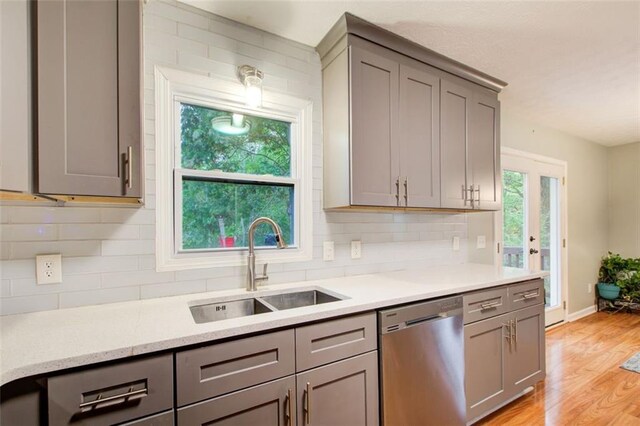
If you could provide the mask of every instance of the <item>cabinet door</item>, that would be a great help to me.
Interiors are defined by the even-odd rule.
[[[444,79],[441,82],[441,121],[440,138],[441,166],[441,206],[445,208],[471,208],[470,202],[466,201],[469,194],[465,192],[467,188],[467,148],[469,136],[469,128],[472,99],[472,92],[468,89]]]
[[[500,210],[502,194],[500,158],[500,125],[499,121],[500,113],[499,102],[495,96],[476,91],[473,95],[473,101],[471,113],[471,131],[469,137],[469,146],[468,150],[469,162],[469,173],[468,182],[473,185],[475,191],[474,196],[474,208],[486,210]]]
[[[177,413],[177,425],[208,425],[231,426],[245,425],[284,426],[292,426],[296,424],[295,389],[296,382],[294,376],[290,376],[281,379],[205,401],[179,409]]]
[[[399,127],[401,192],[400,205],[412,207],[440,207],[440,159],[439,120],[440,98],[440,79],[427,71],[428,67],[421,68],[413,67],[402,64],[400,68]]]
[[[300,424],[336,426],[340,425],[357,426],[367,426],[378,425],[379,421],[378,396],[378,377],[377,350],[366,354],[351,358],[302,373],[297,375],[297,388],[298,416]]]
[[[37,3],[38,163],[38,192],[56,194],[140,197],[141,110],[140,105],[140,25],[141,9],[138,1],[114,0],[84,2],[67,0],[43,1]]]
[[[513,318],[512,313],[499,316],[464,326],[465,352],[465,384],[467,407],[467,420],[471,421],[508,399],[508,381],[505,375],[505,366],[509,351],[507,322]]]
[[[398,206],[399,156],[397,138],[398,112],[398,84],[399,64],[394,60],[389,58],[386,49],[381,48],[378,55],[367,50],[353,46],[350,49],[351,71],[351,204],[356,205],[381,206]],[[329,167],[325,173],[332,172]]]
[[[545,327],[544,310],[544,303],[539,305],[519,310],[513,313],[514,328],[513,332],[514,336],[511,353],[507,360],[506,370],[511,394],[514,395],[543,379],[545,375],[545,340],[544,331]]]

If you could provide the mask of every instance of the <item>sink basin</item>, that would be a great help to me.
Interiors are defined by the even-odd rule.
[[[224,301],[217,299],[211,299],[195,301],[189,303],[189,308],[194,319],[197,324],[205,323],[278,311],[339,301],[346,298],[343,296],[335,296],[316,289],[308,289],[300,291],[293,291],[262,296],[250,297],[240,299]]]
[[[314,305],[338,301],[342,299],[317,290],[309,290],[305,291],[286,293],[260,297],[260,299],[278,310],[283,310]]]
[[[190,306],[190,310],[196,323],[204,323],[259,314],[272,312],[273,310],[258,299],[253,298],[244,299],[213,303],[207,303]]]

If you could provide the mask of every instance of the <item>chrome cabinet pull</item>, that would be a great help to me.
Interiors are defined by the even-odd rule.
[[[462,186],[461,184],[462,195],[462,199],[464,200],[464,204],[466,207],[467,197],[467,190],[464,184]]]
[[[288,389],[287,392],[286,400],[287,408],[286,414],[287,418],[287,424],[288,426],[292,426],[292,417],[291,396],[291,389]]]
[[[136,396],[140,396],[140,398],[146,397],[148,393],[148,389],[146,387],[142,389],[136,390],[134,392],[133,387],[130,387],[128,392],[121,394],[108,397],[102,399],[102,394],[99,394],[97,398],[91,401],[80,403],[79,408],[82,410],[88,408],[92,408],[96,405],[121,399],[123,400],[117,403],[120,404],[127,402],[132,397]]]
[[[478,208],[480,205],[480,185],[476,185],[475,189],[474,194],[477,193],[477,199],[475,200],[477,203]],[[473,195],[472,196],[473,198]]]
[[[517,327],[518,321],[517,316],[514,321],[513,319],[514,329],[514,344],[517,345],[518,335]]]
[[[396,198],[397,206],[400,206],[400,178],[399,176],[396,180]]]
[[[404,184],[404,192],[405,206],[408,206],[408,177],[405,177]]]
[[[310,423],[311,410],[310,391],[310,384],[308,381],[306,384],[306,388],[304,392],[305,394],[305,422],[308,426]]]
[[[485,310],[489,309],[494,308],[501,305],[501,302],[499,301],[494,301],[496,302],[481,303],[480,306],[481,310]]]
[[[133,181],[132,175],[133,173],[133,150],[132,146],[128,146],[127,149],[127,170],[126,185],[128,189],[132,189]]]
[[[475,200],[474,195],[475,191],[474,189],[474,185],[472,184],[469,189],[470,194],[470,198],[471,208],[474,209],[475,207]]]
[[[509,343],[509,349],[511,349],[511,341],[512,337],[511,326],[511,321],[506,322],[508,323],[504,323],[502,324],[503,330],[503,336]],[[508,328],[507,333],[508,334],[504,335],[504,329],[505,327]]]
[[[536,289],[536,291],[529,293],[524,293],[523,296],[524,299],[532,299],[537,297],[538,296],[538,292]]]

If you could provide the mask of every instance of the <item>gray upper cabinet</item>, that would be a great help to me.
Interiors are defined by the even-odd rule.
[[[442,207],[459,209],[471,207],[467,184],[467,173],[470,111],[472,102],[472,93],[470,89],[443,79],[441,83],[441,126],[440,130],[441,138],[441,169]]]
[[[499,150],[499,106],[496,94],[507,84],[429,50],[352,15],[346,13],[334,26],[317,47],[323,64],[323,123],[324,175],[323,192],[325,209],[345,209],[363,207],[476,209],[499,210],[501,206]]]
[[[37,189],[39,193],[121,197],[138,197],[142,196],[141,183],[141,5],[138,1],[114,0],[85,2],[66,0],[38,1],[36,7],[37,33]]]
[[[474,208],[485,210],[500,210],[502,193],[500,157],[500,109],[499,102],[495,96],[479,92],[475,92],[472,99],[469,141],[469,172],[468,176],[474,191]]]
[[[440,79],[433,73],[427,71],[426,65],[415,62],[413,66],[401,64],[400,69],[399,137],[400,153],[400,174],[401,196],[400,205],[415,207],[438,207],[440,203],[440,137],[439,133],[440,95]]]
[[[366,49],[352,47],[350,51],[351,55],[351,119],[352,132],[351,155],[351,204],[367,206],[398,206],[397,189],[399,176],[398,121],[398,83],[399,63],[389,58],[390,54],[383,48],[375,49],[378,54]]]

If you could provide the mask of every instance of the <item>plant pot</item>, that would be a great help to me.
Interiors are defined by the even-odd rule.
[[[231,236],[232,237],[226,236],[228,237],[219,237],[220,248],[221,247],[225,248],[234,247],[235,245],[235,237]]]
[[[597,286],[600,297],[610,300],[614,300],[618,298],[620,291],[620,287],[615,284],[607,283],[598,283]]]

